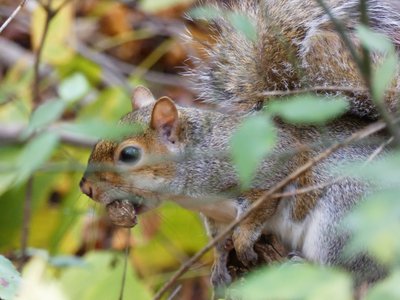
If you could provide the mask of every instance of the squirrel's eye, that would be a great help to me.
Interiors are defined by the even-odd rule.
[[[139,148],[132,146],[128,146],[124,148],[123,148],[119,155],[119,161],[126,163],[133,163],[139,160],[141,154]]]

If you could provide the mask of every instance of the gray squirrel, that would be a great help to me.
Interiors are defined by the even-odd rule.
[[[200,99],[217,106],[222,112],[177,106],[169,97],[155,98],[148,89],[139,86],[134,90],[132,100],[133,110],[121,119],[122,123],[143,123],[147,129],[141,134],[128,137],[120,142],[102,140],[95,146],[89,159],[88,168],[101,164],[121,169],[121,172],[106,170],[85,173],[80,185],[83,193],[105,205],[124,199],[133,200],[136,213],[142,213],[159,205],[161,201],[170,200],[202,213],[209,233],[213,238],[230,222],[243,212],[264,192],[323,149],[321,145],[299,153],[284,161],[277,161],[274,157],[298,146],[310,144],[322,145],[327,135],[330,140],[342,140],[378,117],[378,113],[367,93],[359,90],[343,94],[349,102],[350,109],[347,115],[328,124],[324,136],[314,127],[297,127],[276,121],[278,140],[271,157],[267,157],[260,165],[250,189],[234,195],[230,192],[239,186],[239,180],[233,164],[228,155],[230,137],[248,114],[269,102],[261,94],[266,91],[299,89],[315,85],[332,86],[363,87],[363,81],[345,46],[336,32],[329,18],[314,0],[245,0],[230,9],[246,15],[255,23],[258,38],[253,42],[233,29],[229,22],[222,18],[216,21],[215,42],[208,50],[208,61],[198,61],[196,67],[188,73],[196,83]],[[346,178],[317,191],[268,202],[242,222],[233,232],[232,239],[239,259],[245,264],[250,264],[257,258],[253,246],[263,232],[276,234],[289,249],[299,251],[306,260],[322,264],[341,266],[355,273],[357,282],[365,281],[372,282],[382,277],[385,271],[365,254],[345,258],[341,253],[349,235],[337,227],[341,220],[368,191],[368,185],[354,179]],[[365,160],[375,151],[376,146],[370,145],[351,145],[341,149],[291,183],[286,190],[334,181],[328,167],[350,160]],[[392,0],[369,0],[368,7],[371,29],[388,35],[398,51],[400,47],[400,17],[399,2]],[[332,0],[326,2],[334,14],[346,27],[352,40],[359,45],[354,31],[359,17],[359,2],[355,0]],[[228,285],[231,279],[226,265],[228,254],[225,248],[226,239],[216,244],[215,259],[211,279],[214,286]],[[395,111],[397,103],[395,94],[387,93],[385,103],[389,111]],[[398,73],[391,87],[400,88],[400,77]],[[380,142],[388,137],[379,133],[375,138]],[[373,64],[380,61],[380,55],[372,55]],[[333,97],[342,92],[334,92]]]

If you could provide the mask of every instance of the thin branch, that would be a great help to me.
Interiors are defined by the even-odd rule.
[[[65,131],[59,130],[65,125],[69,123],[60,123],[58,124],[50,125],[45,131],[55,131],[63,143],[69,144],[74,146],[92,148],[96,142],[96,139],[92,138],[85,137],[81,135]],[[1,124],[0,129],[0,145],[9,144],[17,144],[23,142],[21,139],[21,135],[26,131],[27,127],[21,124]]]
[[[171,294],[168,298],[167,300],[173,300],[178,294],[182,288],[182,285],[179,285]]]
[[[363,45],[362,46],[362,61],[361,72],[366,80],[367,86],[372,86],[372,84],[371,80],[372,76],[371,59],[369,49]],[[360,0],[360,23],[366,26],[369,26],[369,22],[368,13],[367,7],[368,5],[366,0]]]
[[[74,45],[77,52],[86,58],[102,66],[106,74],[117,84],[122,85],[127,91],[131,92],[131,87],[126,82],[125,75],[130,75],[139,72],[142,74],[143,78],[151,82],[173,86],[183,87],[187,90],[190,90],[190,86],[186,79],[183,77],[171,74],[164,74],[160,72],[153,71],[129,64],[110,56],[92,49],[81,42],[79,42]]]
[[[245,211],[242,215],[232,222],[220,233],[183,265],[179,269],[161,288],[154,297],[153,300],[160,300],[164,293],[175,284],[176,281],[196,262],[206,253],[219,241],[227,235],[239,224],[262,205],[265,201],[269,200],[271,196],[280,190],[312,167],[339,149],[353,142],[360,140],[373,134],[385,128],[386,124],[380,121],[372,124],[352,134],[352,135],[341,142],[336,143],[322,152],[294,171],[267,191]]]
[[[360,70],[362,70],[362,67],[363,63],[361,59],[357,53],[354,45],[346,33],[346,29],[340,21],[335,18],[331,11],[323,0],[315,0],[323,9],[324,11],[329,17],[333,24],[335,28],[335,29],[342,39],[345,45],[349,51],[354,61]]]
[[[26,188],[24,205],[23,212],[23,219],[21,239],[21,253],[20,262],[18,268],[20,272],[21,272],[27,258],[27,250],[29,235],[29,227],[31,216],[32,203],[33,185],[33,176],[31,176],[28,180],[26,184]]]
[[[38,104],[40,101],[40,92],[39,88],[40,82],[40,77],[39,70],[41,58],[42,53],[49,28],[51,20],[52,19],[54,15],[52,15],[51,10],[51,0],[49,0],[49,3],[45,6],[42,5],[43,9],[45,9],[46,13],[45,24],[44,26],[42,35],[35,56],[34,64],[34,68],[33,93],[33,100],[34,104]]]
[[[313,86],[315,87],[303,88],[305,89],[286,90],[266,91],[259,93],[259,96],[265,96],[269,97],[278,96],[288,96],[307,93],[326,92],[345,92],[349,93],[364,92],[369,92],[369,89],[361,87],[336,86]],[[392,88],[394,89],[388,89],[387,92],[398,93],[400,93],[400,89]]]
[[[8,25],[16,16],[21,9],[22,9],[26,2],[26,0],[22,0],[21,2],[16,8],[13,12],[3,24],[0,28],[0,35],[3,31]]]
[[[338,182],[344,178],[344,176],[339,176],[333,180],[319,184],[314,185],[302,188],[287,192],[274,194],[275,195],[271,195],[270,199],[278,199],[283,197],[287,197],[294,196],[310,192],[316,190],[322,189]],[[393,137],[391,137],[385,142],[380,145],[367,159],[365,163],[365,165],[369,163],[377,157],[384,149],[387,146],[393,141]]]
[[[126,238],[127,238],[125,250],[124,262],[122,278],[120,292],[119,296],[119,300],[123,300],[124,296],[125,283],[126,283],[127,268],[129,255],[129,247],[131,236],[131,232],[128,228],[127,231]]]
[[[386,122],[388,129],[394,138],[394,142],[399,148],[400,144],[400,132],[399,128],[395,125],[393,119],[386,109],[385,105],[379,100],[381,99],[376,99],[372,84],[372,80],[371,63],[370,59],[369,52],[365,47],[362,47],[363,58],[357,54],[356,49],[350,38],[349,38],[345,28],[341,22],[337,20],[323,0],[315,0],[323,9],[326,14],[328,15],[336,30],[342,39],[345,45],[349,51],[353,59],[363,78],[372,100],[375,104],[383,120]],[[361,18],[361,22],[366,25],[368,24],[367,7],[367,1],[363,0],[360,0]]]

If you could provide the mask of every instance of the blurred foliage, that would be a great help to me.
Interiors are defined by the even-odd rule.
[[[187,25],[193,34],[205,38],[208,33],[183,20],[183,13],[190,11],[193,17],[209,20],[219,17],[211,7],[193,10],[192,0],[136,1],[110,1],[88,0],[69,3],[52,19],[43,49],[41,65],[40,99],[32,100],[33,67],[28,62],[40,45],[46,18],[45,10],[33,0],[0,36],[27,54],[10,63],[0,59],[0,126],[5,128],[19,126],[25,128],[12,143],[0,140],[0,250],[5,256],[0,256],[0,299],[11,300],[22,281],[8,258],[16,264],[20,262],[24,205],[27,194],[27,181],[32,177],[33,185],[28,240],[30,258],[22,272],[23,283],[17,299],[64,300],[70,299],[99,300],[118,299],[122,282],[125,249],[130,247],[124,291],[125,299],[145,300],[151,298],[157,289],[181,263],[203,246],[207,239],[198,215],[168,202],[154,212],[143,215],[138,225],[127,235],[127,230],[113,227],[101,208],[81,194],[78,185],[91,149],[67,144],[62,141],[62,134],[78,134],[85,142],[101,138],[117,138],[142,128],[116,126],[115,121],[131,109],[128,92],[134,85],[145,84],[160,95],[168,95],[183,104],[192,103],[195,97],[175,76],[179,66],[183,65],[192,49],[186,50],[175,34],[180,25]],[[400,212],[399,190],[400,166],[399,153],[392,153],[381,160],[364,165],[344,166],[346,174],[368,182],[383,183],[385,188],[374,192],[346,219],[344,225],[355,234],[348,251],[368,251],[388,267],[389,276],[367,292],[366,299],[396,299],[400,298],[399,273],[400,244],[398,239]],[[247,118],[231,140],[233,158],[244,187],[248,186],[259,163],[272,149],[277,139],[277,131],[272,120],[278,116],[288,123],[322,125],[347,111],[346,103],[339,98],[328,102],[318,97],[307,95],[273,102],[259,115]],[[350,275],[328,267],[321,268],[305,264],[299,265],[275,266],[256,272],[233,287],[231,292],[246,299],[266,299],[266,294],[275,299],[352,299]],[[372,90],[376,100],[381,100],[399,62],[393,47],[386,38],[362,26],[356,30],[362,42],[369,50],[387,53],[386,57],[373,73]],[[206,283],[210,268],[211,256],[206,256],[179,282],[183,284],[181,299],[193,299],[197,287],[209,287]],[[242,15],[227,13],[227,20],[252,43],[258,34],[251,20]],[[14,8],[17,1],[1,1],[0,11]],[[64,1],[56,0],[51,3],[56,7]],[[207,299],[206,292],[195,299]]]
[[[13,142],[0,141],[0,251],[19,266],[25,201],[27,194],[27,180],[33,177],[31,216],[28,226],[28,253],[30,258],[22,273],[23,280],[18,299],[118,299],[121,287],[126,246],[130,248],[124,293],[124,299],[151,299],[155,290],[180,264],[204,245],[207,239],[198,215],[169,203],[152,213],[141,216],[140,225],[132,229],[129,238],[125,229],[115,228],[109,221],[102,208],[80,193],[79,184],[91,148],[65,144],[61,137],[71,134],[89,142],[101,138],[118,138],[142,128],[116,125],[118,119],[132,109],[127,90],[138,84],[152,85],[159,94],[168,94],[175,98],[190,101],[195,97],[183,87],[179,89],[156,81],[145,82],[142,76],[151,68],[159,74],[172,70],[188,58],[181,47],[172,47],[178,38],[171,33],[159,32],[165,27],[154,21],[162,16],[164,24],[183,23],[183,12],[189,9],[194,1],[141,1],[140,6],[129,6],[117,1],[94,1],[70,2],[51,20],[41,58],[40,102],[32,100],[33,69],[25,55],[10,63],[0,60],[0,126],[25,128]],[[33,55],[40,45],[46,20],[46,12],[37,2],[31,1],[5,30],[0,38],[7,39],[17,48]],[[12,299],[20,280],[16,271],[5,257],[0,256],[0,299]],[[96,52],[122,63],[136,62],[142,69],[140,73],[113,73],[92,56],[78,50],[78,44],[91,48]],[[197,285],[193,278],[203,283],[210,267],[200,267],[197,272],[190,275],[183,283]],[[1,1],[0,11],[11,9],[16,6],[16,1]],[[51,7],[55,8],[65,1],[54,0]],[[212,256],[207,256],[201,264],[209,264]],[[155,29],[147,28],[149,21],[159,27]],[[114,40],[113,46],[97,50]],[[122,85],[122,81],[112,81],[122,77],[128,86]],[[126,75],[131,75],[134,80],[124,79]],[[132,25],[131,19],[139,21]],[[163,78],[174,75],[166,73]],[[5,20],[2,14],[0,24]]]

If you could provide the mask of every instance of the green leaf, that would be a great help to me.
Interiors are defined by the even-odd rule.
[[[54,150],[58,144],[59,138],[56,134],[47,132],[38,136],[33,139],[25,146],[20,155],[17,163],[18,173],[17,177],[16,184],[19,184],[23,182],[45,162],[49,159]]]
[[[88,81],[85,76],[80,73],[76,73],[62,81],[59,87],[58,92],[61,98],[66,101],[68,102],[72,102],[81,98],[86,94],[88,93],[90,89],[90,85]]]
[[[4,300],[14,299],[17,293],[20,283],[21,279],[20,275],[15,268],[11,262],[7,259],[4,256],[0,255],[0,298]]]
[[[367,164],[363,162],[350,163],[343,166],[339,167],[337,172],[339,172],[343,175],[350,176],[364,180],[382,186],[396,186],[400,185],[400,151],[395,151],[385,156],[378,160],[373,161]]]
[[[25,136],[29,136],[31,134],[36,130],[40,129],[49,124],[59,119],[63,112],[65,108],[65,102],[58,100],[54,100],[42,104],[32,113],[30,121],[28,127],[24,133]]]
[[[57,267],[73,267],[78,266],[82,267],[86,266],[86,264],[83,259],[80,258],[75,256],[67,255],[62,255],[58,256],[50,257],[48,261],[49,264],[54,266]]]
[[[268,116],[264,115],[256,115],[258,116],[251,117],[245,120],[231,138],[231,154],[239,175],[243,187],[248,187],[256,170],[258,165],[265,156],[271,151],[275,144],[277,139],[277,132],[272,122]]]
[[[345,113],[348,107],[348,104],[346,100],[339,98],[330,99],[318,97],[313,95],[305,95],[291,98],[285,101],[281,99],[271,102],[266,109],[273,114],[278,116],[289,123],[300,124],[312,124],[316,125],[325,123]]]
[[[60,278],[65,292],[69,295],[69,299],[92,300],[101,300],[118,299],[120,292],[124,261],[123,255],[103,252],[93,252],[85,255],[84,259],[86,267],[71,267],[65,270]],[[132,269],[130,264],[128,263],[124,294],[124,299],[134,299],[143,300],[152,299],[148,290],[139,279]]]
[[[348,275],[332,269],[313,266],[306,264],[290,264],[292,265],[276,266],[265,268],[250,275],[244,283],[236,284],[233,288],[232,293],[240,299],[253,300],[278,299],[299,299],[308,300],[331,299],[342,299],[340,300],[352,299],[352,282]]]
[[[190,6],[188,5],[193,4],[193,0],[165,0],[161,1],[147,0],[143,0],[138,2],[138,4],[142,10],[149,13],[153,13],[153,14],[161,10],[166,10],[164,9],[172,8],[176,5],[182,4],[185,5]]]
[[[158,210],[158,212],[150,212],[144,216],[132,233],[135,240],[140,241],[131,251],[135,261],[141,261],[142,272],[153,275],[161,275],[162,270],[168,270],[168,268],[179,268],[179,262],[176,256],[176,252],[172,252],[168,250],[171,247],[182,253],[195,253],[201,249],[207,242],[207,236],[204,231],[204,227],[199,217],[195,212],[187,210],[172,202],[166,201]],[[148,229],[148,224],[153,224],[152,234]],[[210,260],[203,260],[204,264]]]
[[[400,284],[399,286],[400,278],[400,270],[396,270],[382,281],[378,283],[370,288],[366,297],[366,300],[396,300],[400,299]]]
[[[137,135],[143,131],[143,127],[139,124],[116,124],[106,123],[103,121],[93,119],[90,120],[72,124],[67,124],[62,127],[62,129],[91,139],[101,139],[118,140],[124,137]]]
[[[250,18],[246,15],[241,13],[226,11],[210,6],[201,6],[203,7],[198,7],[191,10],[189,14],[192,18],[196,19],[200,19],[209,21],[218,19],[223,15],[229,22],[234,28],[236,30],[242,34],[251,41],[256,41],[257,35],[257,31],[255,26]]]
[[[395,55],[394,53],[387,56],[381,64],[377,68],[373,73],[372,84],[374,96],[374,99],[378,101],[383,101],[385,94],[386,90],[396,75],[398,71],[399,67],[399,60],[396,53]]]
[[[378,191],[371,195],[357,206],[357,208],[348,216],[344,220],[343,224],[346,229],[353,231],[353,236],[349,244],[346,249],[346,253],[354,255],[354,253],[367,251],[379,259],[382,263],[394,263],[400,252],[400,240],[397,238],[400,231],[400,197],[400,188]]]
[[[194,19],[200,19],[209,21],[217,19],[221,15],[221,11],[211,6],[200,6],[190,10],[189,15]]]
[[[384,35],[373,31],[369,28],[364,25],[358,25],[356,30],[357,34],[357,35],[361,41],[362,45],[372,52],[376,51],[386,53],[388,52],[392,53],[396,52],[394,46],[389,39]]]
[[[92,119],[94,115],[97,119],[105,120],[108,122],[115,122],[115,120],[120,118],[123,115],[132,110],[130,98],[120,89],[114,87],[105,89],[98,94],[98,98],[90,104],[86,105],[79,110],[78,115],[78,121],[86,121]]]
[[[251,22],[250,18],[246,15],[238,13],[227,13],[227,17],[230,22],[235,29],[239,32],[243,34],[246,38],[253,42],[256,41],[257,37],[257,31],[255,25]]]

